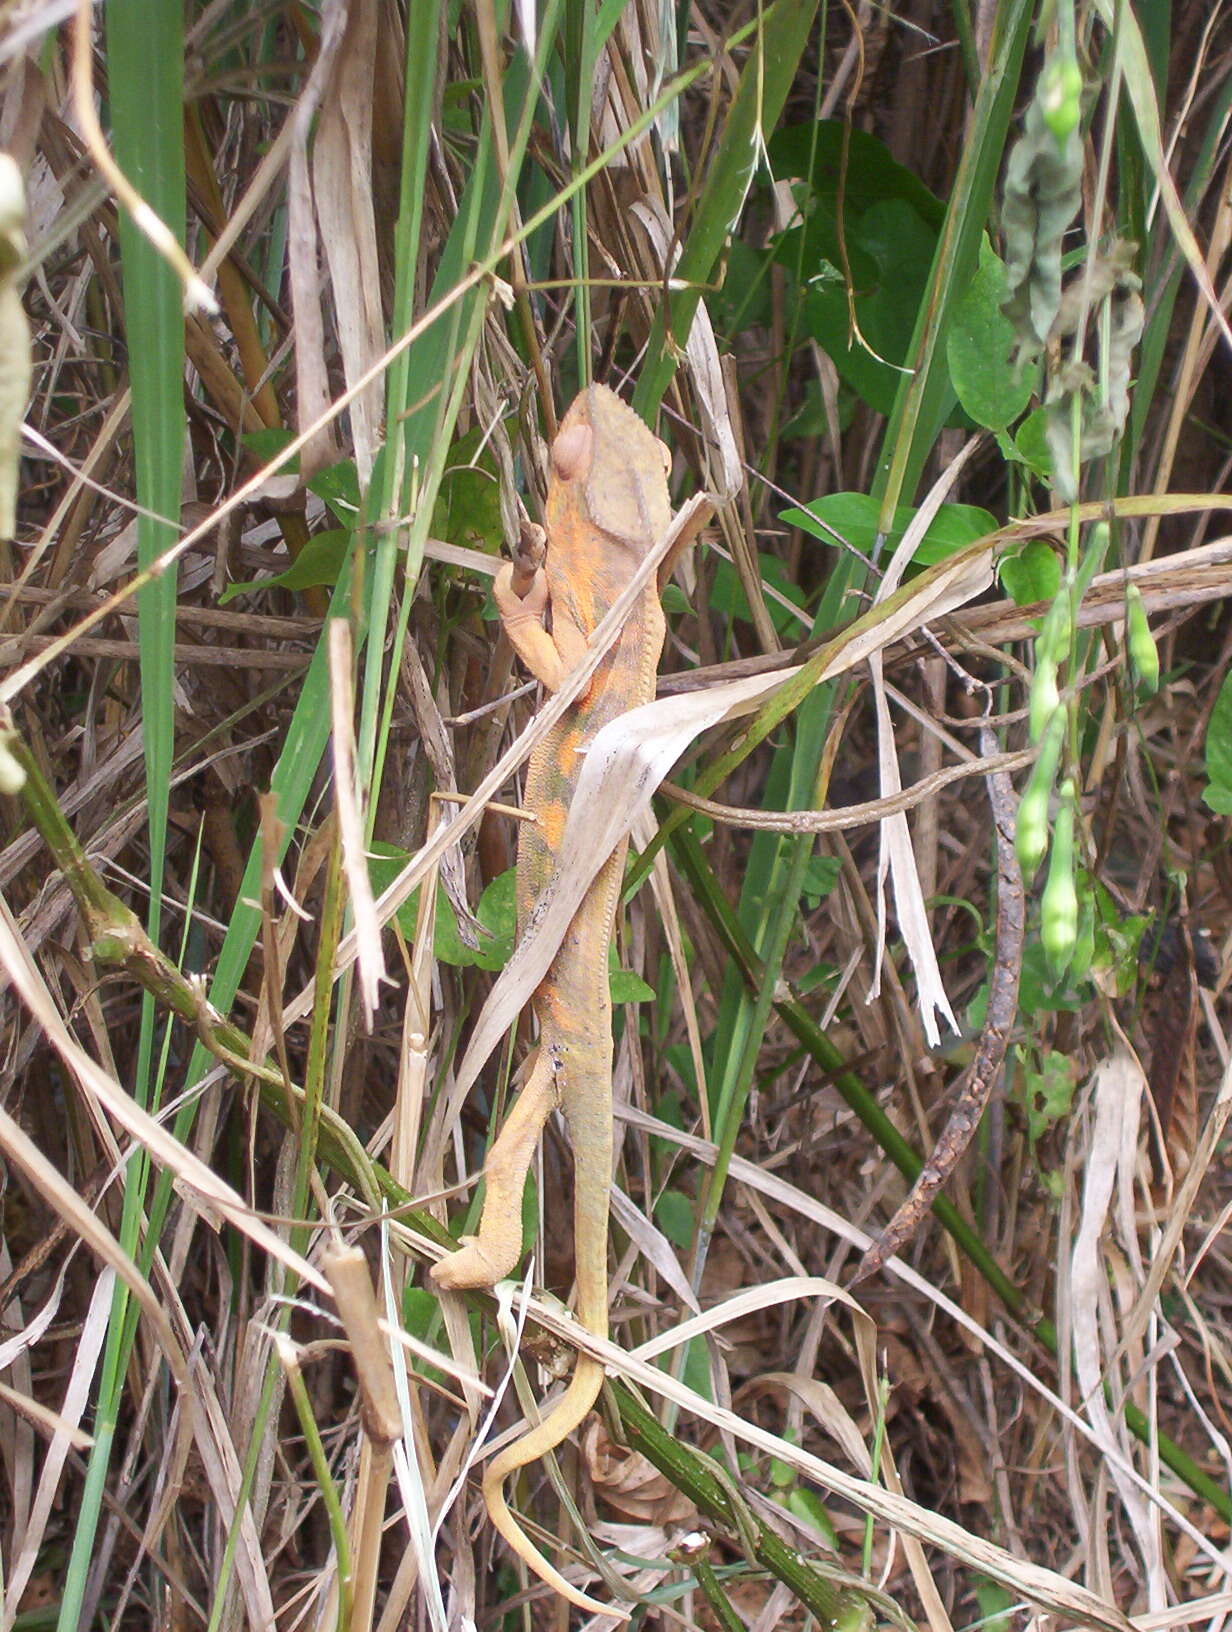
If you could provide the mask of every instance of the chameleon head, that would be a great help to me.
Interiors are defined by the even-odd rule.
[[[584,492],[587,518],[614,542],[627,547],[640,559],[662,536],[672,519],[667,479],[667,450],[636,413],[607,387],[594,384],[579,394],[564,417],[550,454],[555,494]],[[553,534],[553,491],[548,492],[548,533]]]

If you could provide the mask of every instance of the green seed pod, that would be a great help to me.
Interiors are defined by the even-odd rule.
[[[1048,805],[1060,758],[1066,727],[1066,710],[1058,705],[1047,724],[1038,756],[1020,802],[1016,825],[1015,849],[1025,879],[1031,879],[1043,858],[1048,848]]]
[[[1028,725],[1030,742],[1034,744],[1040,741],[1060,702],[1060,696],[1057,684],[1057,663],[1048,657],[1039,661],[1032,680],[1029,701]]]
[[[1070,597],[1068,588],[1063,583],[1050,607],[1036,639],[1035,647],[1037,664],[1050,660],[1058,665],[1068,654],[1071,636]]]
[[[1081,113],[1082,76],[1077,60],[1072,54],[1058,55],[1051,57],[1045,66],[1039,82],[1039,102],[1044,121],[1062,148],[1078,124]]]
[[[1074,876],[1074,829],[1076,789],[1072,778],[1067,778],[1061,789],[1061,803],[1054,826],[1048,877],[1041,899],[1041,938],[1049,968],[1058,981],[1063,977],[1073,957],[1077,939],[1078,921],[1078,901]]]
[[[1127,646],[1130,660],[1140,691],[1152,696],[1158,689],[1160,672],[1158,651],[1151,633],[1140,590],[1132,581],[1127,587]]]

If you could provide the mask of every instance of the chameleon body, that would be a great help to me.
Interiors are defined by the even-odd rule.
[[[608,1336],[607,1238],[612,1155],[612,1038],[608,959],[627,846],[623,842],[599,870],[532,1002],[540,1037],[532,1069],[485,1163],[485,1200],[478,1232],[431,1271],[438,1284],[451,1289],[489,1285],[510,1274],[521,1254],[523,1185],[544,1123],[555,1107],[564,1110],[574,1154],[574,1233],[578,1319],[587,1333]],[[553,445],[546,508],[547,554],[524,598],[517,596],[508,565],[499,573],[493,590],[509,639],[532,673],[551,691],[577,663],[592,633],[671,520],[665,449],[633,411],[604,386],[591,386],[569,408]],[[602,726],[652,697],[665,630],[657,583],[651,579],[586,690],[535,750],[529,762],[524,802],[533,819],[521,826],[516,874],[519,930],[523,934],[555,869],[569,806],[585,753]],[[491,1461],[483,1481],[484,1498],[493,1523],[514,1551],[565,1598],[588,1611],[621,1614],[574,1588],[530,1542],[507,1507],[503,1486],[508,1476],[558,1446],[594,1406],[604,1376],[601,1363],[580,1353],[567,1389],[551,1413]]]

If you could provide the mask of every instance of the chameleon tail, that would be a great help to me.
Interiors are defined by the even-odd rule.
[[[578,1319],[585,1332],[606,1338],[608,1327],[607,1241],[612,1155],[610,1011],[605,957],[599,967],[601,983],[589,994],[578,992],[576,1012],[598,1017],[597,1039],[590,1045],[599,1068],[579,1081],[567,1073],[561,1083],[561,1095],[573,1145],[575,1266]],[[628,1618],[618,1605],[600,1603],[570,1584],[525,1535],[506,1505],[503,1487],[506,1477],[558,1447],[592,1410],[603,1383],[603,1363],[579,1352],[570,1382],[559,1402],[540,1423],[494,1458],[483,1479],[483,1496],[493,1524],[514,1551],[537,1575],[575,1606],[590,1612]],[[558,1034],[550,1017],[541,1034],[541,1061],[552,1057]]]
[[[571,1603],[587,1612],[627,1618],[627,1612],[617,1605],[593,1599],[571,1584],[528,1538],[507,1506],[503,1487],[506,1477],[552,1451],[583,1421],[597,1399],[603,1379],[603,1365],[589,1356],[579,1354],[571,1381],[556,1407],[533,1429],[494,1458],[483,1479],[483,1495],[491,1521],[513,1551],[549,1586]]]

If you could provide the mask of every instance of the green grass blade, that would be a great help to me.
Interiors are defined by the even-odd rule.
[[[130,375],[136,496],[144,511],[138,518],[138,559],[144,569],[177,539],[185,429],[183,292],[180,279],[127,214],[121,215],[120,233]],[[182,126],[183,50],[182,6],[174,0],[110,0],[106,14],[110,110],[116,159],[143,197],[182,242],[185,217],[185,177]],[[150,887],[148,923],[151,940],[158,942],[174,737],[173,695],[176,577],[174,569],[145,585],[138,600],[142,718],[148,808]],[[75,1528],[58,1624],[75,1628],[81,1612],[135,1320],[124,1288],[117,1287],[104,1360],[89,1468]],[[149,1163],[138,1153],[127,1174],[120,1237],[126,1252],[135,1253]],[[143,1000],[134,1092],[141,1103],[148,1103],[155,1008],[148,996]]]

